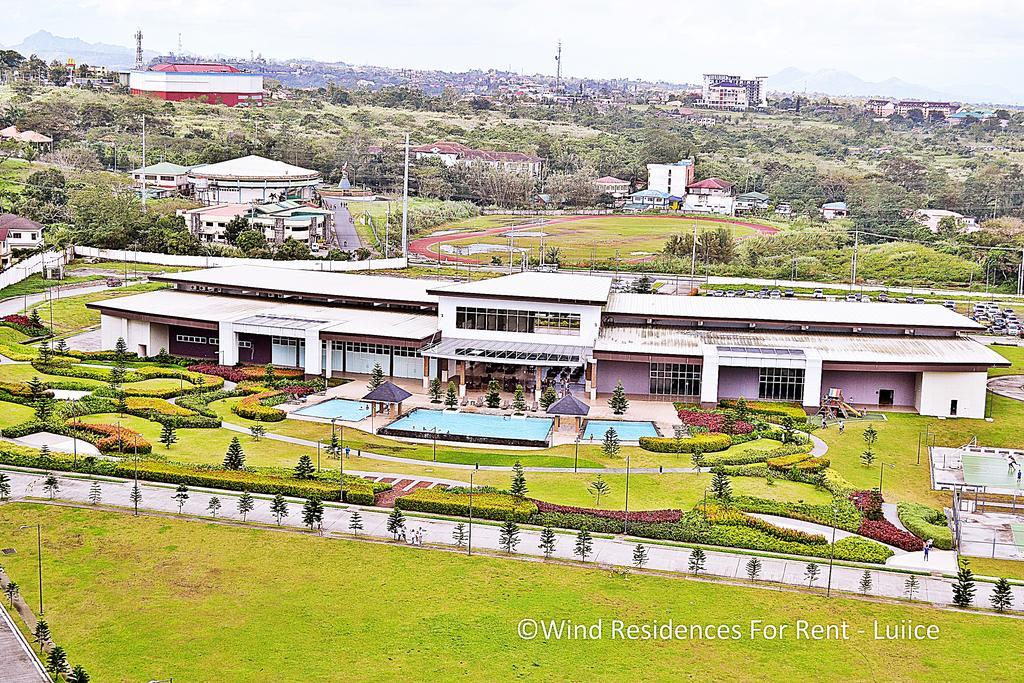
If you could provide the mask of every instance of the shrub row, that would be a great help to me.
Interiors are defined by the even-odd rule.
[[[800,502],[786,502],[749,496],[734,496],[729,503],[734,507],[745,512],[766,514],[802,520],[829,526],[835,521],[837,528],[856,533],[863,517],[851,501],[838,497],[828,504],[812,504]]]
[[[886,519],[876,520],[864,519],[857,532],[862,536],[873,539],[909,552],[922,551],[924,544],[921,539],[897,527]]]
[[[522,499],[507,494],[486,493],[473,495],[473,516],[488,519],[502,521],[509,519],[522,523],[528,522],[531,516],[537,513],[537,505],[530,499]],[[434,489],[421,489],[395,500],[395,505],[400,508],[406,510],[467,517],[469,512],[469,494],[454,494]]]
[[[917,537],[926,540],[931,539],[937,549],[952,550],[952,534],[945,513],[922,504],[909,502],[901,502],[897,504],[898,516],[902,524]]]
[[[748,515],[737,509],[725,507],[717,504],[715,505],[701,506],[697,508],[711,525],[739,526],[752,528],[784,541],[791,541],[810,544],[823,544],[827,542],[824,536],[820,534],[812,534],[776,525],[762,519]]]
[[[754,426],[748,422],[733,418],[731,428],[729,424],[728,416],[721,411],[708,411],[696,409],[680,409],[677,414],[683,423],[691,427],[701,428],[709,432],[735,434],[739,435],[748,434],[754,431]]]
[[[192,411],[161,398],[139,397],[127,397],[125,402],[129,410],[142,411],[150,411],[157,414],[165,416],[182,416],[193,415]]]
[[[743,465],[763,463],[770,458],[777,458],[799,453],[805,453],[807,449],[804,445],[790,444],[771,449],[754,449],[733,453],[728,453],[718,456],[712,456],[704,458],[709,466],[725,465]]]
[[[266,422],[275,422],[283,420],[286,416],[285,412],[263,404],[263,400],[272,400],[276,397],[284,395],[280,392],[275,390],[269,390],[247,396],[233,406],[232,411],[240,417],[247,419]]]
[[[93,444],[103,453],[132,453],[147,454],[151,452],[151,444],[138,433],[126,427],[107,424],[98,424],[81,422],[71,425],[58,421],[47,421],[31,420],[26,422],[4,428],[3,435],[8,438],[18,438],[41,432],[48,432],[70,437],[76,437]]]
[[[559,505],[531,498],[536,505],[539,513],[560,513],[585,514],[620,521],[625,520],[625,512],[620,510],[606,510]],[[662,510],[640,511],[629,512],[629,521],[649,523],[668,522],[678,522],[682,516],[681,510],[673,509],[666,509]]]
[[[770,457],[765,462],[770,468],[778,470],[787,470],[800,463],[812,457],[809,452],[798,452],[789,455]]]
[[[664,437],[640,437],[639,446],[645,450],[661,453],[693,453],[696,449],[705,453],[723,451],[729,448],[732,444],[731,438],[725,434],[701,434],[687,438],[679,439]]]
[[[750,413],[772,417],[777,417],[788,416],[800,420],[805,420],[807,416],[806,411],[801,407],[795,404],[783,403],[748,401],[745,406]],[[737,405],[737,400],[723,400],[719,400],[719,405],[724,408],[736,409]]]

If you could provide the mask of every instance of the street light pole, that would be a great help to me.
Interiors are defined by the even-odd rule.
[[[37,523],[35,526],[37,530],[37,558],[38,576],[39,598],[39,611],[40,615],[44,615],[44,602],[43,585],[42,566],[41,543],[41,525]],[[31,528],[32,525],[21,525],[20,530]]]
[[[579,451],[580,437],[578,432],[575,439],[575,445],[574,468],[574,473],[578,472],[578,459]]]
[[[625,505],[623,525],[623,533],[625,536],[628,532],[628,507],[629,485],[630,463],[630,455],[627,454],[625,486]]]
[[[832,512],[832,540],[830,552],[829,572],[826,596],[829,597],[831,589],[833,567],[834,563],[834,548],[836,540],[837,508],[833,503]]]
[[[436,462],[436,454],[437,432],[437,427],[433,427],[432,450],[433,450],[432,455],[433,462]]]
[[[471,557],[472,541],[473,515],[473,494],[475,470],[472,470],[470,474],[469,508],[469,525],[468,532],[467,555]]]

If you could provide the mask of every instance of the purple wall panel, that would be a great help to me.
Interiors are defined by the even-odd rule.
[[[183,335],[207,339],[217,336],[217,332],[213,330],[177,326],[171,325],[169,329],[169,354],[191,358],[200,358],[205,359],[218,357],[218,344],[205,344],[177,341],[177,335]]]
[[[609,393],[613,391],[618,381],[622,380],[623,388],[627,394],[647,395],[650,391],[650,365],[646,362],[639,363],[633,362],[600,360],[597,364],[597,388],[599,393]]]
[[[741,397],[748,399],[757,399],[759,395],[759,368],[720,366],[719,371],[718,397],[724,399],[733,399]]]
[[[244,333],[238,333],[238,340],[251,342],[253,348],[238,348],[238,361],[243,364],[253,364],[264,365],[271,362],[272,357],[271,340],[270,336]]]
[[[844,397],[847,402],[873,405],[878,403],[879,389],[890,389],[894,391],[893,406],[915,406],[916,382],[917,373],[848,371],[824,370],[822,374],[822,395],[826,393],[830,387],[838,387],[842,389]]]

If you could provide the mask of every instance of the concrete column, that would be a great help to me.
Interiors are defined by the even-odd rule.
[[[321,342],[326,347],[322,352],[324,363],[324,375],[326,379],[330,379],[332,376],[332,341]]]
[[[806,409],[820,407],[822,395],[822,360],[820,356],[816,351],[805,349],[805,354],[807,361],[805,371],[804,390],[802,404]]]
[[[587,387],[591,401],[596,401],[597,397],[598,375],[598,362],[596,358],[590,360],[589,375],[587,381],[589,383]]]
[[[237,335],[231,322],[223,321],[219,323],[218,332],[218,362],[229,367],[235,365],[239,362],[238,355],[238,344]]]
[[[305,331],[305,347],[304,370],[305,374],[312,375],[319,375],[323,372],[322,367],[321,347],[318,329],[310,329]]]
[[[456,361],[455,375],[458,386],[458,393],[460,398],[465,397],[466,393],[466,383],[465,379],[466,375],[466,361]]]
[[[719,361],[717,347],[710,345],[702,345],[703,359],[700,400],[702,407],[713,407],[717,405],[718,399],[719,371]]]
[[[425,390],[429,389],[430,379],[430,358],[424,356],[422,359],[423,363],[422,384],[422,388]]]
[[[535,397],[535,401],[539,401],[541,397],[542,366],[535,366],[535,387],[534,391]]]

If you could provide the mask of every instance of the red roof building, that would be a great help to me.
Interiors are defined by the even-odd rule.
[[[132,94],[172,101],[198,100],[211,104],[223,104],[227,106],[263,106],[263,78],[261,74],[244,72],[228,64],[210,63],[161,63],[144,70],[132,71],[129,75],[129,86]]]

